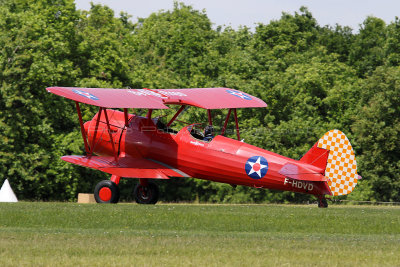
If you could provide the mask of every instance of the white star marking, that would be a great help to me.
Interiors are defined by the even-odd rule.
[[[249,96],[246,95],[240,92],[232,91],[227,91],[231,94],[234,95],[246,100],[249,100]]]
[[[85,92],[84,92],[79,93],[83,96],[84,96],[90,99],[94,99],[97,97],[95,97],[90,94]]]
[[[251,167],[251,169],[248,174],[249,175],[251,175],[253,173],[257,173],[258,176],[261,177],[261,170],[268,167],[266,166],[268,165],[264,165],[260,163],[261,157],[258,157],[257,161],[255,162],[248,162],[248,163]],[[260,168],[256,171],[255,169],[254,171],[254,166],[255,164],[259,164]]]
[[[74,90],[73,92],[75,92],[77,94],[92,100],[97,100],[99,99],[95,96],[87,92],[78,90]]]

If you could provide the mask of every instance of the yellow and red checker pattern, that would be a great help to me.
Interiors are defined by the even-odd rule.
[[[324,135],[318,142],[318,147],[329,150],[328,162],[325,171],[325,176],[328,180],[328,184],[333,196],[345,195],[352,192],[357,183],[357,166],[353,149],[345,134],[338,130],[331,130]]]

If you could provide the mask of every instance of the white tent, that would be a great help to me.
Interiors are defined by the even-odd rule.
[[[0,190],[0,202],[18,202],[18,200],[11,187],[9,183],[8,179],[6,179],[3,184]]]

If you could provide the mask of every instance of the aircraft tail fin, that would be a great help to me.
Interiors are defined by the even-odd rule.
[[[324,135],[299,161],[310,164],[320,168],[325,169],[325,176],[329,187],[333,196],[345,195],[352,192],[361,176],[357,175],[357,165],[353,149],[348,139],[344,133],[338,130],[331,130]]]

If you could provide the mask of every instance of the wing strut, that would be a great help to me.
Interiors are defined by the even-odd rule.
[[[125,123],[125,127],[128,127],[128,109],[126,108],[122,109],[124,110],[124,115]]]
[[[111,131],[108,115],[106,109],[103,107],[99,107],[99,110],[96,121],[96,124],[93,135],[91,147],[90,151],[87,153],[92,156],[96,143],[96,139],[101,116],[101,113],[104,112],[105,120],[106,118],[107,131],[109,135],[110,140],[114,156],[116,162],[118,165],[118,153],[116,150],[113,137]],[[81,126],[84,132],[83,124],[82,122]],[[127,125],[127,119],[126,117],[125,122]],[[85,143],[85,149],[86,147],[86,141]],[[80,122],[81,120],[81,115],[80,117]],[[78,112],[79,116],[80,112]]]
[[[114,142],[111,132],[109,121],[107,113],[107,112],[103,107],[104,112],[107,125],[107,130],[109,134],[110,141],[112,146],[114,157],[117,164],[118,164],[118,156],[116,151]]]
[[[167,127],[170,127],[171,125],[181,113],[186,107],[185,105],[182,105],[180,108],[169,122],[168,121]]]
[[[236,127],[237,137],[239,142],[241,140],[240,138],[240,134],[238,120],[236,107],[235,109],[234,107],[233,112],[234,110],[234,115]]]
[[[211,110],[209,109],[207,110],[208,116],[209,125],[213,126],[212,125],[212,119]]]
[[[151,120],[151,116],[152,116],[153,109],[149,109],[147,115],[146,116],[149,121]]]
[[[226,119],[224,123],[224,125],[222,129],[221,135],[223,136],[225,133],[228,122],[232,111],[232,109],[229,109],[228,113],[226,117]]]
[[[94,150],[96,138],[99,124],[101,115],[102,110],[103,111],[102,107],[100,107],[99,110],[97,118],[94,132],[93,137],[90,153],[90,155],[92,155]]]
[[[75,101],[77,111],[79,119],[80,126],[81,130],[82,137],[84,142],[86,154],[89,155],[91,154],[89,149],[88,142],[86,136],[86,134],[83,123],[82,116],[79,104],[79,102]]]

